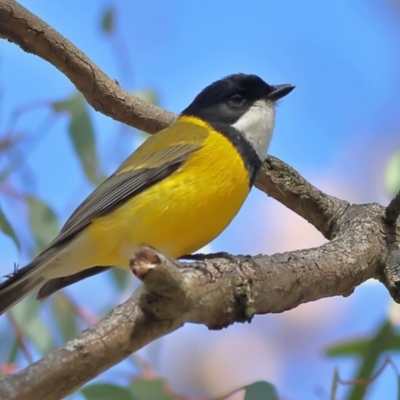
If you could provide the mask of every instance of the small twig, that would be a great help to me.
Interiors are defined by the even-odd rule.
[[[231,396],[237,393],[242,392],[246,390],[246,387],[241,387],[236,389],[235,389],[221,396],[215,398],[212,400],[225,400]]]
[[[396,374],[399,379],[400,376],[399,371],[396,365],[390,357],[387,357],[381,367],[379,367],[377,371],[368,379],[343,380],[339,376],[337,370],[335,370],[333,387],[332,390],[333,396],[331,396],[331,400],[335,400],[334,394],[338,383],[342,385],[347,385],[356,386],[354,385],[364,386],[365,390],[366,391],[371,384],[381,375],[388,365],[390,365]]]

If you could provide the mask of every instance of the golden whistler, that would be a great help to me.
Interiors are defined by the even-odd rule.
[[[39,287],[38,299],[42,300],[62,288],[112,267],[128,268],[130,261],[139,245],[148,245],[174,258],[192,253],[216,238],[229,224],[238,212],[248,195],[271,140],[275,119],[275,106],[277,101],[292,91],[294,86],[288,84],[271,86],[255,75],[236,74],[215,82],[205,88],[181,114],[175,124],[152,136],[124,161],[117,171],[88,196],[69,218],[56,238],[30,263],[14,272],[0,287],[0,314],[5,312],[16,303]]]

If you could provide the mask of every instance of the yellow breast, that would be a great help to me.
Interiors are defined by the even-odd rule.
[[[183,166],[167,178],[134,197],[110,213],[94,221],[88,228],[91,241],[99,249],[91,254],[90,265],[114,265],[127,267],[138,245],[147,244],[175,258],[196,251],[216,238],[229,224],[241,207],[249,192],[249,175],[242,159],[235,147],[228,139],[201,121],[191,117],[182,117],[180,123],[191,124],[202,124],[210,130],[200,150],[196,151]]]

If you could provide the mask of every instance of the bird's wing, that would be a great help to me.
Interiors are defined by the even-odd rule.
[[[112,267],[105,267],[97,266],[95,267],[89,268],[69,276],[61,277],[52,279],[46,282],[40,289],[37,295],[38,300],[42,301],[59,290],[71,285],[82,280],[93,276],[108,270]]]
[[[74,236],[87,226],[95,219],[108,213],[129,199],[169,176],[181,167],[195,151],[201,148],[204,141],[208,134],[208,129],[195,124],[177,123],[151,137],[138,148],[120,167],[115,173],[98,187],[76,210],[67,221],[56,238],[28,265],[16,271],[11,278],[1,284],[2,289],[12,285],[18,280],[32,271],[39,268],[51,259],[74,238]],[[109,266],[95,266],[86,271],[80,272],[68,278],[62,277],[51,280],[43,286],[39,293],[39,298],[43,299],[61,288],[106,270]],[[3,306],[0,297],[0,313]],[[7,308],[11,303],[7,298]]]
[[[62,247],[72,239],[74,235],[91,223],[96,218],[106,214],[134,196],[165,178],[177,170],[197,148],[189,145],[178,146],[154,153],[152,157],[161,158],[165,161],[154,168],[149,168],[131,169],[124,172],[117,172],[109,178],[94,191],[76,210],[67,221],[54,241],[36,259],[41,261],[48,259],[53,252],[52,250],[60,246]],[[39,300],[43,300],[57,291],[77,282],[107,270],[109,267],[96,266],[69,276],[52,279],[43,285],[39,291],[37,298]],[[128,164],[132,167],[135,165]]]
[[[99,186],[75,211],[67,221],[56,238],[47,248],[60,244],[67,239],[72,237],[88,225],[95,219],[108,213],[129,199],[167,177],[177,170],[199,147],[185,144],[186,145],[175,145],[158,151],[152,154],[146,161],[146,166],[142,166],[138,169],[135,169],[136,164],[128,164],[129,168],[120,169]]]

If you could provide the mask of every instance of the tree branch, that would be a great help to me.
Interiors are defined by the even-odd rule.
[[[399,226],[395,221],[398,215],[397,200],[384,216],[384,208],[378,204],[350,205],[345,201],[327,195],[310,184],[288,165],[273,157],[268,157],[256,180],[256,186],[313,224],[330,242],[318,248],[303,250],[269,256],[219,258],[188,264],[178,262],[147,248],[140,249],[131,265],[133,271],[144,283],[127,302],[118,307],[104,319],[61,348],[53,351],[42,359],[16,374],[3,377],[0,381],[0,398],[15,400],[39,399],[46,400],[63,398],[88,381],[153,340],[177,329],[187,322],[201,323],[212,329],[218,329],[236,322],[250,321],[254,314],[275,313],[293,308],[303,303],[335,295],[349,295],[357,285],[372,277],[378,278],[386,284],[392,294],[396,295],[396,285],[400,280],[388,266],[388,244],[398,246],[397,233]],[[12,0],[0,0],[0,36],[49,61],[67,76],[95,109],[121,122],[154,133],[170,124],[176,117],[172,114],[130,95],[109,78],[80,51],[53,29]],[[390,231],[388,221],[392,221]]]
[[[276,313],[291,309],[303,303],[336,295],[349,295],[357,285],[376,275],[381,260],[384,256],[384,244],[380,235],[382,207],[377,205],[350,206],[341,218],[339,234],[340,238],[318,248],[268,256],[247,257],[241,256],[188,264],[178,262],[147,248],[140,249],[132,263],[132,269],[145,283],[131,297],[128,301],[118,307],[102,320],[59,349],[53,351],[37,362],[16,374],[6,376],[0,380],[0,398],[15,400],[39,399],[44,400],[57,400],[69,394],[113,365],[121,361],[133,352],[154,340],[177,329],[187,322],[201,323],[212,329],[219,329],[236,322],[250,322],[254,314]]]
[[[262,167],[261,171],[256,178],[255,185],[258,188],[304,218],[321,232],[327,239],[334,239],[338,229],[336,225],[337,220],[349,205],[347,202],[328,195],[316,188],[308,182],[292,168],[280,160],[269,155]]]
[[[176,119],[176,115],[146,102],[126,92],[113,80],[106,75],[85,55],[71,43],[44,22],[13,0],[1,0],[0,5],[0,36],[18,45],[24,50],[37,55],[51,63],[65,74],[96,110],[121,122],[150,133],[154,133],[167,126]],[[329,196],[321,192],[312,186],[291,168],[276,158],[268,157],[256,181],[256,187],[263,191],[300,215],[315,226],[325,237],[330,238],[334,237],[335,221],[347,205],[347,202]],[[293,185],[288,183],[297,183]]]
[[[18,45],[27,52],[35,54],[52,64],[68,77],[75,86],[85,97],[95,110],[126,124],[150,133],[154,133],[168,126],[175,120],[176,116],[169,112],[131,95],[120,87],[117,81],[111,79],[84,54],[69,41],[48,25],[14,0],[0,0],[0,36]]]

